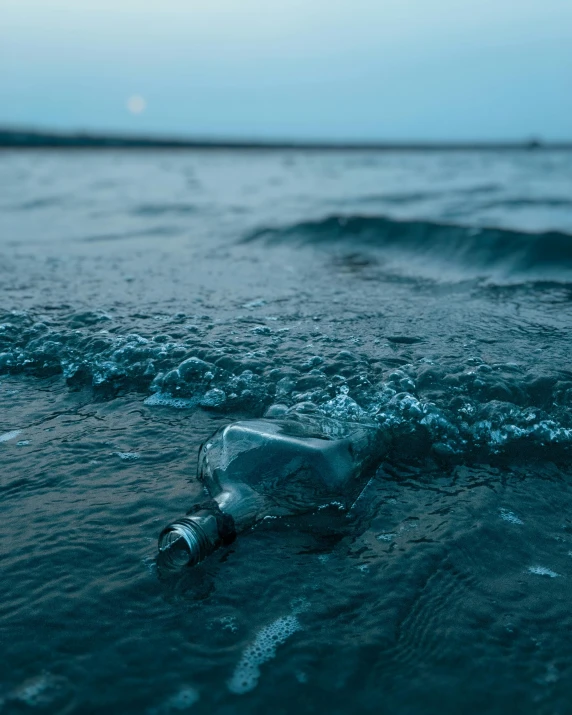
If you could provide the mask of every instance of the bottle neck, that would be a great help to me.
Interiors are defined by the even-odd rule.
[[[223,536],[220,532],[218,515],[214,509],[201,509],[172,523],[163,530],[159,537],[159,564],[168,570],[178,570],[186,566],[193,566],[199,563],[219,547],[223,542]]]

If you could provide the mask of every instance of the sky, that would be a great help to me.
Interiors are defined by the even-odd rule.
[[[548,140],[572,140],[572,0],[195,0],[0,0],[0,125],[145,134],[238,138],[342,140],[518,140],[536,137]]]

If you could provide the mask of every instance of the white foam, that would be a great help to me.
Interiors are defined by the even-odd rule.
[[[307,598],[303,596],[295,598],[291,601],[292,614],[296,615],[309,611],[310,607],[310,604]]]
[[[224,391],[216,388],[207,391],[200,401],[200,405],[203,407],[221,407],[226,401],[226,395]]]
[[[368,413],[364,410],[350,397],[346,394],[342,392],[321,406],[321,410],[328,416],[339,419],[348,419],[358,421],[370,419]]]
[[[535,575],[547,576],[551,578],[555,578],[559,576],[559,574],[555,572],[548,568],[540,566],[532,566],[528,568],[528,572]]]
[[[140,458],[140,454],[136,452],[118,452],[114,453],[122,460],[125,461],[135,461],[139,459]]]
[[[252,308],[261,307],[267,304],[267,301],[263,299],[256,299],[248,302],[242,305],[241,307],[246,308]]]
[[[318,511],[320,511],[326,509],[330,507],[335,507],[339,510],[341,511],[345,511],[346,509],[345,505],[338,501],[332,501],[325,504],[318,506]]]
[[[15,438],[21,434],[22,430],[14,430],[0,435],[0,443],[9,441]]]
[[[57,702],[61,705],[62,701],[69,692],[69,683],[65,678],[58,676],[54,676],[49,673],[44,673],[38,676],[30,678],[25,681],[11,692],[8,696],[8,701],[13,701],[22,703],[31,708],[36,708],[43,709],[47,707],[52,706]]]
[[[232,677],[227,684],[230,691],[237,694],[242,694],[252,691],[257,685],[260,675],[260,666],[275,657],[277,646],[285,642],[289,637],[302,628],[299,619],[294,615],[289,615],[280,618],[262,629],[251,644],[246,647]]]
[[[383,533],[376,536],[377,540],[382,541],[390,542],[393,541],[396,536],[396,533]]]
[[[517,525],[522,525],[525,523],[521,519],[512,512],[502,508],[498,511],[500,511],[500,515],[502,519],[510,523]]]

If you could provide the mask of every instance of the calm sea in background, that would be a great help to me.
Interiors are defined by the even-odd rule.
[[[1,460],[0,713],[262,713],[572,713],[572,362],[572,152],[540,150],[505,152],[331,152],[197,151],[3,152],[0,156],[0,456]],[[233,419],[259,416],[277,401],[352,421],[376,421],[392,435],[392,451],[350,511],[325,510],[316,516],[264,523],[183,576],[166,579],[155,568],[157,534],[169,520],[182,514],[201,493],[194,479],[198,446],[213,430]]]

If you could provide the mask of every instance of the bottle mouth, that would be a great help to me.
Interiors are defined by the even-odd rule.
[[[204,559],[213,549],[213,545],[196,519],[192,517],[185,517],[167,526],[160,534],[158,543],[161,566],[173,571],[182,569],[187,566],[194,566]]]

